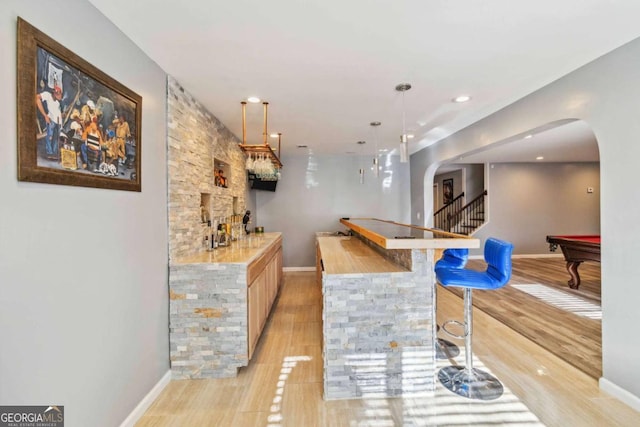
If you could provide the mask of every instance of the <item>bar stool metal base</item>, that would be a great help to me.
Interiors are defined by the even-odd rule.
[[[458,346],[452,342],[441,338],[437,338],[436,343],[436,359],[441,360],[453,358],[457,357],[460,353],[460,350]],[[440,331],[441,328],[440,325],[436,324],[436,333]]]
[[[456,357],[460,354],[460,350],[458,346],[452,342],[444,339],[438,338],[436,342],[436,359],[442,360],[447,359],[451,359]]]
[[[463,367],[459,366],[448,366],[439,370],[438,377],[443,386],[454,393],[463,397],[480,400],[493,400],[502,396],[504,390],[503,386],[499,380],[487,372],[474,368],[470,372]]]

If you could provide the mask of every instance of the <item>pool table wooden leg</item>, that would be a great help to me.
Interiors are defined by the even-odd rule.
[[[583,262],[579,261],[569,261],[566,265],[567,270],[571,277],[571,278],[568,282],[569,287],[572,289],[578,289],[581,281],[578,271],[578,267]]]

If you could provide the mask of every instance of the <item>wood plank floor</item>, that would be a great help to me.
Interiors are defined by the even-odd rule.
[[[323,401],[322,394],[321,316],[321,293],[315,282],[315,273],[285,273],[285,282],[250,366],[241,370],[236,378],[223,379],[171,381],[139,421],[136,426],[227,426],[240,427],[269,426],[294,427],[323,426],[437,426],[489,425],[532,426],[640,426],[640,414],[600,391],[595,380],[479,310],[474,310],[474,354],[478,359],[478,366],[484,366],[500,378],[508,390],[499,400],[487,402],[471,401],[454,395],[437,384],[435,395],[422,398],[408,398]],[[438,314],[441,319],[453,317],[462,312],[462,300],[441,288],[438,292]],[[465,355],[462,351],[453,363],[463,363]],[[438,362],[444,365],[448,360]]]
[[[515,258],[513,262],[512,277],[507,286],[498,290],[473,292],[474,305],[498,320],[596,379],[602,377],[601,320],[584,317],[554,306],[511,286],[517,284],[541,284],[598,304],[600,303],[600,263],[583,263],[579,269],[582,282],[579,290],[572,290],[567,285],[568,275],[563,258]],[[484,270],[487,265],[481,260],[469,260],[468,268]],[[446,288],[459,296],[463,295],[459,289]]]

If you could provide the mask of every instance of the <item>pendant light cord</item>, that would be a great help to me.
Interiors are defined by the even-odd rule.
[[[405,113],[405,91],[402,91],[402,133],[403,141],[404,141],[406,133]]]

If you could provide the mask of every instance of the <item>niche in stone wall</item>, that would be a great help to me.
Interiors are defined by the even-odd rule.
[[[207,193],[201,193],[200,201],[201,223],[207,223],[211,218],[211,194]]]
[[[214,159],[213,163],[214,171],[214,185],[217,187],[228,188],[230,185],[230,173],[231,169],[229,164],[219,159]]]

